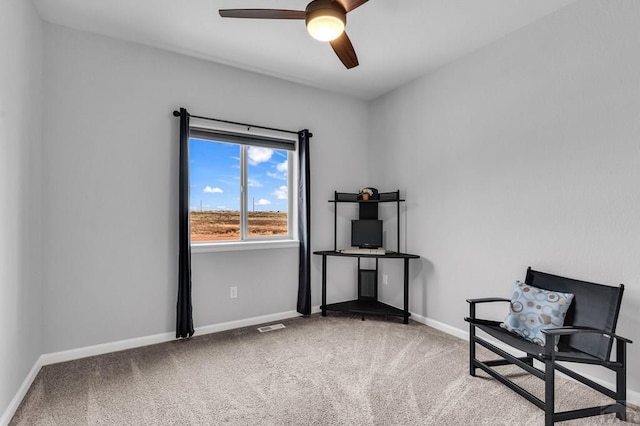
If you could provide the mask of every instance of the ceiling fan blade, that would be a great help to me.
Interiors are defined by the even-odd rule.
[[[341,36],[334,40],[330,42],[333,49],[346,68],[349,69],[353,68],[359,65],[356,53],[352,44],[345,31]]]
[[[220,9],[219,13],[221,17],[230,18],[268,19],[291,19],[304,20],[306,15],[305,11],[274,9]]]
[[[335,0],[342,4],[343,8],[344,7],[347,13],[353,10],[367,2],[369,0]]]

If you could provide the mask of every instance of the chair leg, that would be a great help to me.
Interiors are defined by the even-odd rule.
[[[469,356],[469,374],[474,377],[476,376],[476,368],[474,362],[476,355],[476,344],[474,339],[475,337],[475,328],[472,324],[470,327]]]
[[[554,424],[555,401],[554,384],[555,372],[554,363],[555,365],[554,356],[549,359],[545,360],[545,402],[544,406],[545,416],[545,426],[553,426]]]
[[[472,377],[476,377],[476,368],[474,362],[476,355],[475,330],[474,324],[470,323],[469,326],[469,373]],[[475,319],[475,304],[472,303],[470,306],[470,318]]]
[[[622,406],[620,411],[616,412],[616,417],[625,422],[627,417],[626,398],[626,342],[617,339],[617,345],[616,349],[617,355],[617,362],[621,363],[621,367],[616,372],[616,402]]]

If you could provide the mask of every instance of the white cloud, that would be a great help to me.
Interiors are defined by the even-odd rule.
[[[276,198],[286,200],[288,197],[288,190],[287,186],[281,186],[273,192],[272,195],[276,196]]]
[[[251,187],[262,187],[263,185],[260,181],[253,179],[248,179],[248,186]]]
[[[272,172],[268,171],[266,172],[267,176],[268,176],[275,179],[283,180],[287,180],[288,167],[288,163],[289,162],[285,161],[277,164],[275,168],[276,168],[277,172]]]
[[[265,199],[259,199],[256,203],[257,205],[261,205],[262,206],[271,204],[271,202],[269,200]]]
[[[270,160],[273,154],[273,149],[261,147],[252,147],[254,146],[248,148],[248,157],[250,165],[256,165],[260,163],[265,162]]]
[[[217,187],[206,186],[203,191],[203,192],[208,193],[222,193],[224,192],[221,188]]]

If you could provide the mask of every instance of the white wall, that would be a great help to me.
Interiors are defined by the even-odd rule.
[[[312,249],[324,249],[332,245],[330,198],[334,189],[356,190],[367,175],[367,164],[352,161],[363,149],[367,141],[368,109],[364,102],[216,64],[51,25],[45,25],[44,212],[44,240],[45,260],[44,353],[174,331],[177,288],[177,243],[178,121],[171,112],[182,105],[194,114],[294,130],[308,128],[315,134],[311,141],[312,167]],[[296,309],[298,249],[196,254],[192,255],[194,320],[196,327]],[[312,304],[320,304],[320,260],[314,256]],[[229,285],[238,285],[238,299],[229,300]]]
[[[630,346],[629,388],[640,392],[640,272],[640,142],[640,3],[634,0],[600,1],[588,0],[574,4],[475,53],[374,101],[371,106],[372,170],[380,171],[379,180],[407,192],[408,251],[422,255],[421,276],[411,279],[412,311],[455,327],[466,329],[463,318],[469,311],[464,299],[481,296],[507,296],[514,279],[524,279],[526,267],[613,285],[627,284],[618,329],[619,333],[637,342]]]
[[[0,323],[2,327],[0,338],[0,417],[6,408],[34,363],[42,352],[40,234],[40,167],[42,79],[42,25],[30,2],[21,0],[5,0],[0,3]]]

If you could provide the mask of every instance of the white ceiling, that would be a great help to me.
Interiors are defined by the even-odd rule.
[[[347,32],[356,50],[360,65],[350,70],[345,69],[328,43],[317,42],[308,35],[303,21],[239,19],[221,18],[218,14],[219,8],[271,8],[304,10],[308,0],[33,0],[43,19],[56,24],[181,53],[369,100],[490,43],[577,0],[372,0],[348,14]]]

